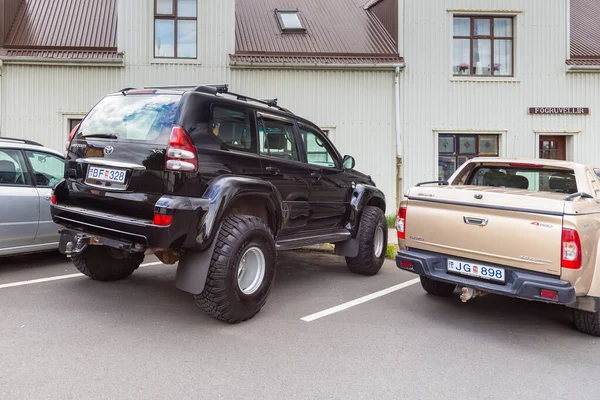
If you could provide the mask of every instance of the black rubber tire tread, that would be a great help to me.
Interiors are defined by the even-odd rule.
[[[577,330],[581,332],[595,336],[600,336],[600,312],[592,312],[575,309],[573,309],[573,315],[572,313],[573,322]]]
[[[363,275],[370,276],[377,274],[380,270],[386,257],[386,253],[388,240],[388,228],[385,216],[381,209],[373,206],[366,206],[361,215],[357,237],[359,241],[359,248],[357,257],[346,257],[346,263],[348,268],[351,272]],[[380,257],[376,258],[374,252],[374,236],[376,228],[381,225],[383,227],[384,239],[384,245],[382,253]]]
[[[456,288],[456,285],[452,284],[431,279],[427,277],[420,276],[420,280],[422,288],[429,294],[441,297],[451,297],[453,293]]]
[[[275,277],[276,261],[276,250],[274,238],[269,228],[262,219],[252,216],[232,214],[224,219],[217,238],[217,242],[213,253],[204,289],[200,294],[194,296],[196,305],[205,313],[221,321],[232,324],[248,320],[255,316],[263,307],[269,294]],[[240,258],[250,246],[257,246],[262,250],[265,257],[265,275],[260,288],[251,295],[245,295],[239,289],[237,281],[237,268]]]
[[[116,281],[124,279],[130,276],[140,265],[144,259],[144,253],[134,253],[127,257],[119,258],[113,256],[107,247],[103,246],[88,246],[81,254],[71,257],[75,266],[80,272],[94,280],[101,281]]]

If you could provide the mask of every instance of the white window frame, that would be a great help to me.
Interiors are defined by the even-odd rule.
[[[565,147],[566,161],[570,161],[573,162],[577,160],[577,144],[578,134],[582,132],[579,130],[564,131],[542,130],[534,130],[535,138],[533,156],[535,159],[539,159],[539,141],[541,136],[566,136]]]
[[[463,9],[448,9],[447,23],[448,21],[447,35],[449,46],[449,52],[450,56],[447,62],[447,71],[444,71],[449,74],[449,80],[453,82],[497,82],[520,83],[518,65],[520,44],[519,35],[519,29],[518,25],[523,10],[501,10]],[[513,17],[513,77],[491,76],[456,76],[452,73],[453,63],[453,21],[455,17],[465,17],[469,16],[496,17]]]

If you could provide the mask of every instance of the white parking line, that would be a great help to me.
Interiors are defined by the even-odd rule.
[[[79,277],[84,277],[85,275],[78,273],[73,274],[63,275],[45,278],[16,282],[4,284],[0,284],[0,289],[15,287],[47,282],[67,279]],[[151,262],[144,264],[140,265],[140,268],[147,267],[155,265],[162,264],[162,262]]]
[[[310,322],[327,316],[347,309],[366,302],[388,294],[393,292],[410,286],[419,282],[419,278],[416,278],[391,287],[359,298],[325,310],[310,315],[300,319],[306,322]]]

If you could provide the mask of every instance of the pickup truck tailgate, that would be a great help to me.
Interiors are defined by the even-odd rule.
[[[406,220],[406,247],[450,255],[532,271],[556,275],[561,274],[562,226],[564,204],[560,196],[555,194],[535,194],[524,190],[500,188],[464,186],[460,187],[416,187],[409,193]],[[535,210],[527,205],[535,202]]]

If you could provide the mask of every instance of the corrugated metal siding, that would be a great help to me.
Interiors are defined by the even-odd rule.
[[[325,2],[320,0],[236,0],[236,11],[237,28],[236,37],[236,51],[242,53],[258,52],[283,54],[298,53],[342,54],[367,55],[397,55],[397,50],[392,39],[376,18],[362,8],[365,0],[338,0]],[[298,9],[301,20],[307,30],[307,34],[282,34],[275,14],[275,9]]]
[[[536,130],[550,132],[572,130],[582,130],[575,138],[575,161],[597,162],[597,151],[600,141],[598,134],[600,127],[600,74],[565,74],[566,44],[566,2],[561,0],[448,0],[433,2],[406,0],[405,56],[408,66],[403,73],[402,110],[404,148],[403,189],[407,189],[420,181],[437,179],[437,146],[434,130],[482,131],[489,130],[505,130],[503,156],[536,157]],[[515,65],[517,82],[474,82],[454,81],[452,75],[452,16],[447,9],[460,9],[495,10],[499,9],[522,10],[516,20]],[[590,116],[528,115],[527,108],[536,106],[570,106],[591,108]]]
[[[394,40],[394,43],[397,43],[398,33],[398,0],[385,0],[380,2],[371,8],[371,10],[378,18]]]
[[[37,0],[26,0],[26,5],[19,10],[12,29],[5,44],[7,46],[23,48],[34,47],[103,48],[116,48],[117,16],[117,0],[61,0],[57,1]]]
[[[260,98],[279,98],[279,104],[297,114],[309,119],[321,127],[334,127],[331,137],[340,152],[354,156],[357,162],[356,169],[372,176],[378,187],[384,191],[388,205],[388,212],[394,214],[395,175],[394,74],[390,72],[368,72],[300,71],[232,70],[231,91],[247,93]]]
[[[203,0],[198,2],[198,56],[197,60],[177,60],[170,63],[168,60],[159,60],[161,64],[168,63],[172,65],[173,74],[178,74],[180,70],[189,70],[191,65],[196,67],[194,81],[203,80],[206,70],[218,67],[227,68],[229,61],[229,54],[235,53],[235,0]],[[121,37],[119,41],[119,51],[124,50],[127,64],[131,66],[150,66],[154,56],[154,14],[153,1],[141,0],[125,0],[119,2],[119,33]],[[164,81],[171,81],[177,79],[176,75],[171,77],[165,77]],[[190,79],[189,75],[183,78]]]

